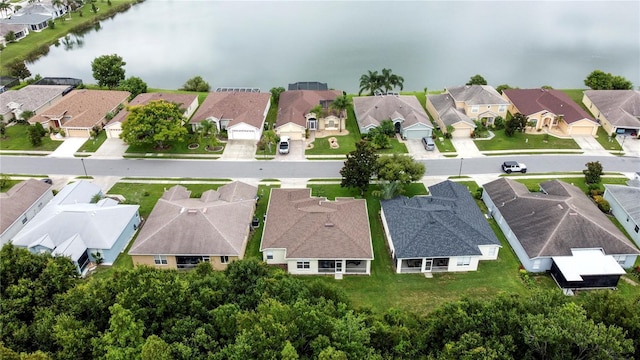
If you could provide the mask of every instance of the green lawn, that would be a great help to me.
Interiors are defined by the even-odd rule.
[[[621,151],[622,149],[621,145],[618,142],[618,141],[610,137],[602,127],[599,127],[597,132],[596,139],[604,149],[611,151]]]
[[[331,150],[328,138],[316,138],[313,144],[313,148],[305,151],[305,155],[344,155],[355,150],[355,144],[361,139],[359,130],[352,106],[349,106],[347,114],[346,127],[349,133],[348,135],[340,136],[334,136],[337,140],[339,148]]]
[[[539,191],[539,184],[556,178],[552,177],[545,179],[538,178],[528,179],[524,178],[520,178],[516,177],[510,177],[510,178],[523,184],[531,191]],[[578,177],[560,178],[557,179],[570,184],[572,184],[579,188],[585,193],[589,190],[584,177],[576,176]],[[623,185],[627,183],[627,179],[622,177],[609,177],[603,176],[600,184],[618,184]]]
[[[454,146],[451,140],[444,137],[442,132],[438,129],[434,129],[433,133],[437,136],[435,137],[434,141],[438,149],[441,153],[453,152],[457,151]]]
[[[27,131],[28,125],[14,125],[6,128],[5,138],[0,138],[0,150],[25,150],[48,151],[53,151],[63,142],[51,140],[48,135],[42,138],[42,144],[37,147],[32,146],[28,138]]]
[[[97,151],[100,146],[104,143],[107,138],[106,131],[101,131],[95,139],[90,138],[78,149],[77,153],[89,152],[89,153]]]
[[[259,199],[256,208],[255,216],[260,220],[260,227],[251,231],[250,237],[245,252],[245,258],[257,258],[262,260],[262,255],[260,252],[260,245],[263,229],[264,231],[264,216],[266,212],[271,190],[273,188],[279,188],[279,185],[259,185],[258,190]]]
[[[3,185],[5,186],[0,187],[0,192],[5,193],[10,190],[13,186],[23,181],[24,180],[6,180]],[[1,174],[0,174],[1,177],[3,175]]]
[[[401,154],[407,154],[408,152],[407,148],[405,144],[400,142],[397,138],[392,138],[390,144],[391,142],[391,148],[378,150],[379,155],[380,154],[392,154],[396,153]]]
[[[528,134],[517,132],[511,137],[506,136],[504,130],[494,130],[495,137],[490,140],[476,140],[474,142],[480,151],[505,150],[517,150],[540,149],[580,149],[579,145],[572,139],[561,139],[550,135],[540,134]]]
[[[149,153],[176,154],[202,154],[219,155],[223,153],[224,147],[224,143],[219,143],[222,148],[217,151],[207,151],[206,147],[209,142],[208,138],[194,141],[187,140],[180,142],[168,142],[168,148],[162,149],[156,149],[154,145],[136,146],[132,145],[127,148],[126,153],[130,154]],[[189,149],[188,146],[193,143],[197,143],[199,146],[195,149]]]

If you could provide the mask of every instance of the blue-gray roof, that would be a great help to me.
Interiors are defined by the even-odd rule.
[[[482,255],[478,245],[501,245],[499,241],[466,187],[448,180],[429,187],[431,196],[423,196],[410,198],[402,197],[381,201],[382,207],[397,258],[441,257]]]

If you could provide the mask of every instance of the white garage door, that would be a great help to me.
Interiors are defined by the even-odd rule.
[[[230,138],[234,140],[252,140],[256,139],[256,135],[254,130],[232,130],[231,136]]]
[[[452,137],[457,138],[470,138],[471,134],[471,129],[467,128],[458,128],[453,131],[452,133]]]
[[[575,126],[571,128],[571,134],[574,135],[591,135],[593,130],[593,127],[589,126]]]

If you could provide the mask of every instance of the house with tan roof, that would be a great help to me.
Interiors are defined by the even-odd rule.
[[[382,121],[387,120],[391,120],[394,124],[396,133],[400,134],[404,139],[419,139],[432,136],[433,126],[426,112],[415,96],[411,95],[377,95],[375,96],[354,97],[353,102],[354,110],[361,134],[366,134],[370,130],[379,126]]]
[[[177,104],[182,109],[185,120],[188,121],[198,107],[198,96],[195,94],[158,93],[142,93],[135,97],[128,105],[129,107],[134,106],[145,105],[153,101],[164,101]],[[110,120],[104,127],[106,134],[108,138],[118,138],[122,132],[122,124],[126,119],[129,113],[128,109],[123,109]]]
[[[566,94],[562,91],[551,89],[507,89],[503,91],[503,98],[511,103],[508,111],[512,114],[520,113],[526,116],[529,122],[535,123],[534,128],[538,130],[553,129],[567,135],[596,135],[599,125],[596,120],[592,117],[576,103]]]
[[[130,95],[130,93],[126,91],[94,90],[80,89],[82,90],[74,90],[67,95],[59,102],[55,105],[50,107],[37,116],[32,117],[29,121],[30,123],[41,122],[45,128],[57,128],[64,129],[66,136],[73,137],[89,137],[91,129],[95,126],[103,127],[108,123],[107,116],[108,113],[117,113],[120,106],[125,103]]]
[[[507,178],[501,178],[484,185],[482,198],[526,270],[533,272],[550,271],[559,286],[565,288],[615,287],[620,276],[628,268],[633,266],[640,251],[597,207],[579,188],[558,180],[552,180],[540,184],[540,192],[530,192],[525,185]]]
[[[284,267],[290,274],[307,275],[321,274],[341,276],[345,274],[355,274],[370,275],[371,263],[374,259],[366,200],[350,198],[336,198],[333,202],[324,198],[311,196],[311,189],[286,189],[272,188],[260,247],[265,263]]]
[[[53,197],[53,193],[49,184],[35,179],[30,179],[21,182],[15,185],[5,193],[0,193],[0,208],[2,212],[2,216],[0,216],[0,246],[4,245],[16,235]]]
[[[625,134],[631,136],[636,136],[640,135],[640,91],[636,90],[588,90],[584,92],[582,102],[585,106],[601,124],[604,129],[609,135],[616,134],[620,135]]]
[[[381,217],[394,266],[397,273],[419,273],[476,271],[481,260],[497,260],[501,244],[466,187],[448,180],[429,187],[430,195],[408,198],[403,196],[381,201]]]
[[[499,116],[505,119],[507,114],[509,103],[501,97],[499,93],[492,87],[487,85],[465,85],[465,86],[446,88],[443,94],[427,96],[426,108],[444,134],[447,132],[447,126],[453,126],[455,130],[451,133],[453,137],[470,137],[476,126],[474,121],[481,121],[489,125],[493,124],[494,119]]]
[[[236,181],[222,186],[216,190],[205,191],[200,198],[191,198],[191,192],[184,187],[177,185],[165,191],[150,214],[129,252],[136,266],[145,265],[166,269],[187,269],[195,267],[199,262],[208,262],[215,270],[224,270],[229,262],[243,258],[247,243],[256,203],[257,187]]]
[[[199,126],[202,121],[207,120],[212,121],[216,126],[218,131],[226,130],[228,135],[228,140],[253,140],[258,141],[261,137],[266,117],[270,107],[270,101],[271,95],[268,93],[252,92],[230,91],[222,91],[218,92],[210,92],[191,119],[190,122],[194,130]]]
[[[10,90],[0,94],[0,114],[5,122],[11,121],[13,119],[19,119],[24,111],[30,111],[37,115],[44,111],[49,107],[58,103],[63,97],[67,93],[71,90],[70,86],[29,85],[18,90]]]
[[[312,131],[321,130],[331,130],[340,131],[345,129],[346,119],[339,114],[332,112],[330,106],[332,101],[343,94],[338,90],[288,90],[281,94],[279,99],[277,119],[275,129],[276,132],[279,137],[287,136],[293,140],[301,140],[306,138],[306,130]],[[320,104],[327,115],[321,118],[322,114],[317,114],[310,111]]]
[[[25,24],[8,24],[0,22],[0,44],[6,47],[7,43],[6,37],[11,31],[14,34],[16,42],[26,37],[29,33],[29,26]]]

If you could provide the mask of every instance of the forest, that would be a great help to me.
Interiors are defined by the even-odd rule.
[[[354,308],[343,290],[329,283],[318,281],[304,281],[254,259],[232,262],[223,273],[215,271],[205,262],[192,271],[158,270],[146,267],[114,272],[111,278],[79,278],[70,259],[35,253],[7,244],[0,251],[0,356],[3,360],[23,359],[304,359],[634,359],[640,351],[640,298],[623,297],[613,291],[584,292],[574,297],[566,297],[559,291],[533,291],[526,296],[501,293],[489,300],[463,299],[443,305],[425,315],[412,314],[404,310],[391,309],[379,314],[365,307]]]

